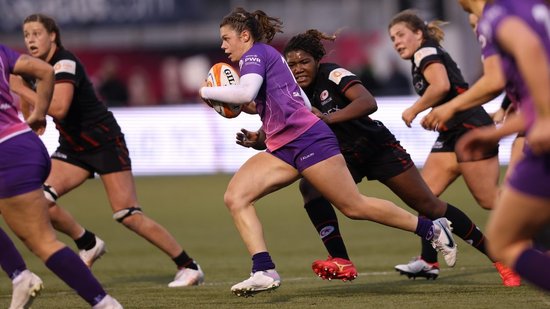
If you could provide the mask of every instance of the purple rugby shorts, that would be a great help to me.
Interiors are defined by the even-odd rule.
[[[550,199],[550,153],[547,153],[541,156],[534,155],[526,143],[524,150],[524,156],[517,164],[509,177],[508,184],[512,187],[521,192],[536,197],[546,199]]]
[[[45,146],[39,138],[34,132],[31,131],[15,136],[1,143],[0,144],[0,153],[2,158],[0,161],[0,198],[7,198],[12,197],[33,191],[41,188],[49,173],[51,166],[51,162]]]
[[[293,141],[270,153],[297,169],[300,173],[307,168],[331,157],[340,154],[340,150],[337,138],[327,125],[323,121],[319,121]]]

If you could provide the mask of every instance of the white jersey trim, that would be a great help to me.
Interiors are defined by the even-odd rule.
[[[76,73],[76,62],[72,60],[66,59],[56,62],[53,66],[55,74],[62,73],[67,73],[75,75]]]
[[[414,62],[417,67],[419,67],[423,59],[429,56],[433,55],[437,55],[437,49],[434,47],[425,47],[416,51],[414,55]]]
[[[27,129],[19,130],[17,131],[5,136],[1,138],[0,139],[0,143],[4,142],[18,135],[31,131],[30,127],[25,128]]]

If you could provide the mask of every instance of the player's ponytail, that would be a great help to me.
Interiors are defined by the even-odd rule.
[[[245,30],[249,30],[254,41],[264,41],[269,43],[278,32],[282,33],[282,22],[280,19],[268,16],[265,12],[258,10],[252,13],[248,12],[243,8],[239,7],[234,9],[231,13],[223,18],[220,24],[220,28],[226,25],[230,25],[233,29],[239,33]]]
[[[282,33],[282,21],[277,18],[268,16],[263,10],[258,10],[252,13],[258,22],[259,26],[259,32],[261,36],[259,40],[264,40],[267,42],[271,42],[274,37],[277,33]]]

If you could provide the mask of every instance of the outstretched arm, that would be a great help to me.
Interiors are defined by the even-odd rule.
[[[481,105],[496,97],[501,93],[505,86],[506,81],[501,66],[501,61],[499,55],[494,54],[486,58],[483,62],[483,66],[484,74],[473,86],[463,93],[455,97],[448,102],[436,107],[425,116],[421,122],[422,126],[426,129],[431,130],[436,130],[436,128],[443,128],[444,123],[453,117],[455,113],[466,110],[473,107]]]

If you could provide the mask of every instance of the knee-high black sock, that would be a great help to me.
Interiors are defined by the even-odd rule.
[[[305,204],[305,208],[311,221],[318,232],[321,239],[329,254],[333,257],[337,257],[347,259],[349,258],[344,242],[340,234],[338,222],[336,214],[331,204],[325,198],[318,198]]]
[[[453,233],[455,234],[471,245],[483,254],[488,255],[485,247],[485,239],[484,235],[472,221],[468,216],[459,209],[447,203],[447,210],[444,216],[449,219],[452,223]]]

